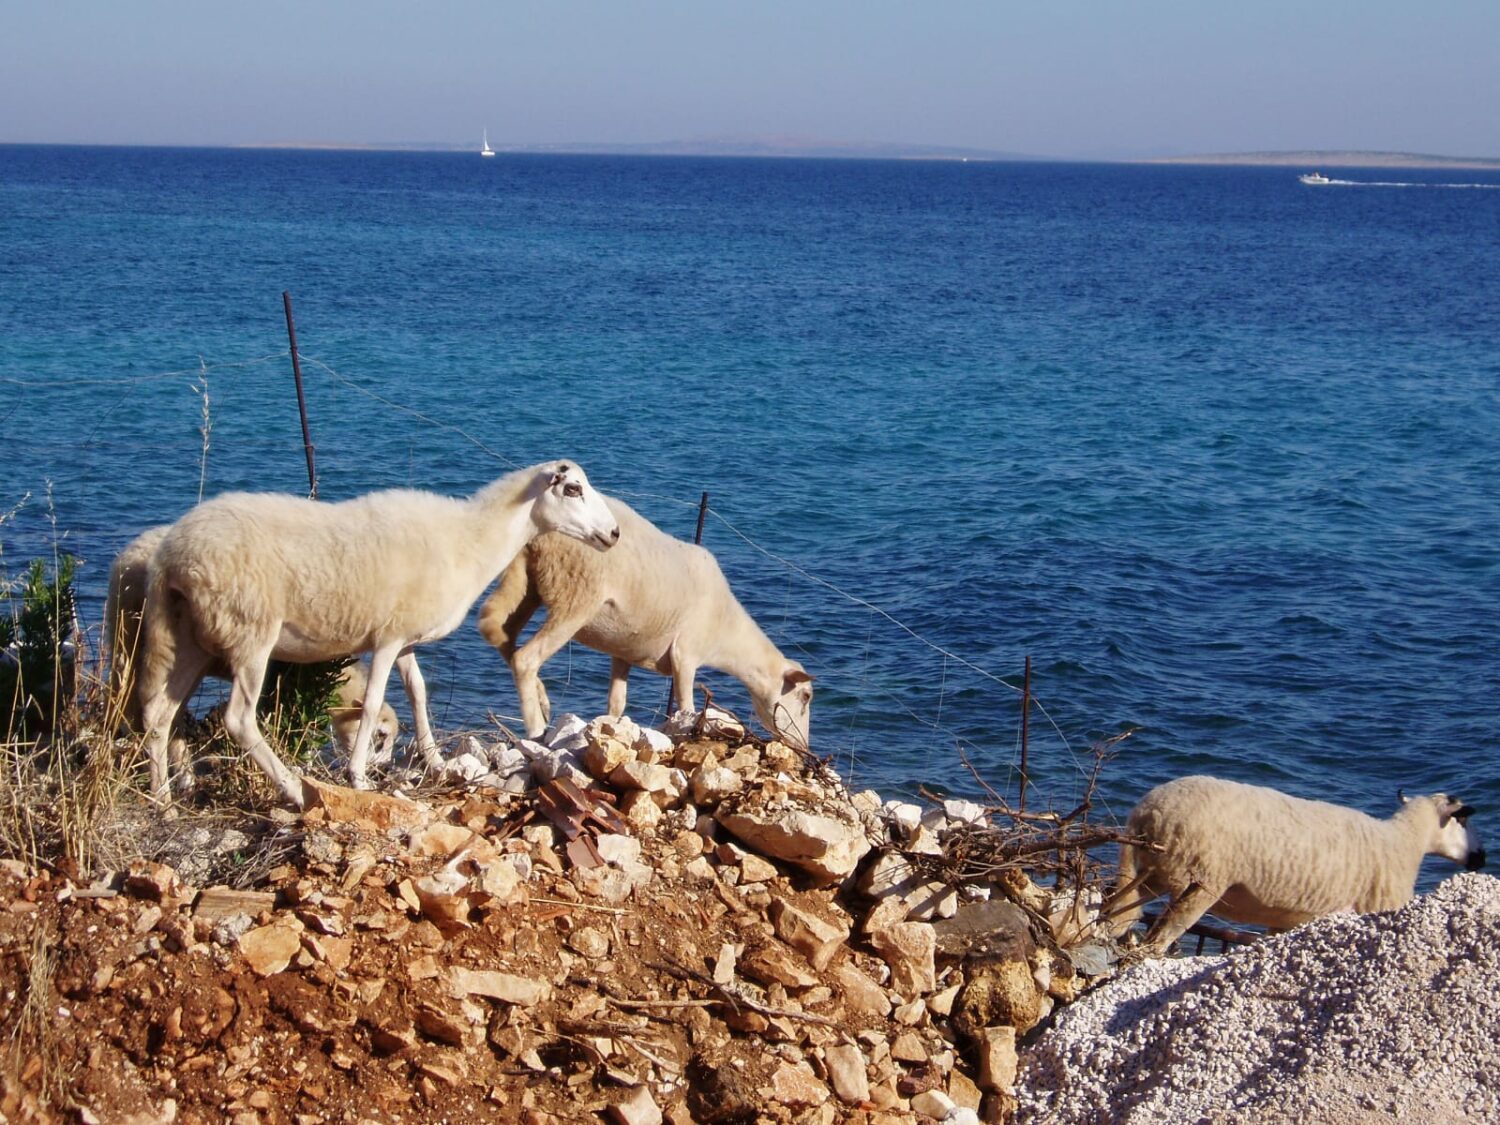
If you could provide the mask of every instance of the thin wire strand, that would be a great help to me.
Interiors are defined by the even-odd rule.
[[[328,364],[299,350],[301,359],[321,370],[336,382],[358,393],[427,423],[441,430],[457,434],[511,469],[521,467],[517,462],[489,446],[460,426],[438,420],[403,404],[399,403],[365,387],[342,375]]]
[[[134,376],[103,378],[43,379],[0,376],[0,384],[11,386],[49,390],[65,387],[102,386],[131,386],[187,376],[199,376],[203,370],[202,366]],[[255,358],[207,365],[209,371],[249,367],[287,357],[290,353],[284,350]]]

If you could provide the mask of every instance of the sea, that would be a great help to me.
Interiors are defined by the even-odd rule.
[[[1067,809],[1091,791],[1098,816],[1122,816],[1149,786],[1202,771],[1388,813],[1398,792],[1453,791],[1491,815],[1500,804],[1500,173],[1471,171],[1320,169],[1343,183],[1306,187],[1289,168],[441,153],[4,146],[0,150],[0,561],[13,579],[32,557],[78,556],[83,624],[96,640],[110,558],[138,532],[225,490],[309,491],[282,293],[291,296],[321,498],[403,486],[463,495],[516,466],[566,456],[669,533],[692,539],[706,492],[703,537],[755,619],[817,678],[811,743],[857,787],[1017,801],[1025,750],[1029,807]],[[422,653],[437,725],[450,732],[515,722],[515,688],[470,620]],[[543,670],[558,710],[602,711],[608,662],[573,645]],[[668,681],[637,671],[630,710],[646,722],[662,716]],[[716,700],[750,717],[740,685],[706,670]]]

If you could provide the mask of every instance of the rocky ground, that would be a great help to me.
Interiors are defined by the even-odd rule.
[[[1020,1121],[1049,1123],[1487,1121],[1500,1119],[1494,1076],[1500,1068],[1500,880],[1461,875],[1397,913],[1329,918],[1223,957],[1155,961],[1115,975],[1111,945],[1089,935],[1088,895],[1043,891],[1013,863],[995,865],[985,808],[955,800],[923,807],[850,791],[815,758],[749,736],[729,715],[712,711],[678,718],[669,736],[622,720],[564,721],[542,742],[471,739],[453,756],[443,784],[408,797],[309,782],[307,812],[258,817],[186,805],[174,819],[135,805],[141,856],[92,878],[0,860],[0,1121],[283,1123],[495,1121],[858,1123]],[[1083,860],[1055,846],[1068,831],[1092,847],[1107,831],[1015,820],[1029,864],[1052,848],[1063,876]]]
[[[260,826],[219,824],[178,834],[196,843],[167,865],[160,851],[92,881],[6,862],[0,870],[0,1118],[13,1122],[372,1122],[495,1121],[856,1122],[1004,1120],[1014,1111],[1015,1040],[1077,989],[1073,963],[1053,942],[1045,894],[1022,879],[962,894],[914,874],[906,854],[931,850],[949,825],[984,813],[959,801],[929,810],[849,792],[818,762],[777,743],[760,743],[720,712],[682,727],[674,740],[619,719],[562,725],[545,744],[473,744],[455,760],[447,789],[415,799],[311,783],[309,811]],[[250,852],[266,861],[235,886],[213,882]]]

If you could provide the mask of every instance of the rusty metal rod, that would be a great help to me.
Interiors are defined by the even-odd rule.
[[[1021,736],[1019,794],[1019,811],[1024,813],[1026,805],[1026,791],[1028,779],[1029,710],[1031,695],[1031,656],[1025,657],[1021,726]]]
[[[315,448],[311,440],[292,307],[291,299],[288,291],[283,291],[284,310],[290,344],[291,357],[305,452],[310,490],[309,497],[317,499],[317,477],[315,465]]]

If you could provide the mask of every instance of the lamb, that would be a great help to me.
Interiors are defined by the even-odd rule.
[[[105,611],[104,647],[109,656],[109,675],[113,698],[120,701],[124,722],[133,730],[140,730],[140,705],[135,691],[141,626],[150,560],[167,533],[169,524],[148,528],[123,548],[111,565]],[[355,742],[368,683],[367,665],[355,662],[345,668],[330,709],[330,722],[334,741],[340,754],[347,758]],[[390,704],[382,704],[372,742],[377,759],[392,750],[400,730],[400,721]],[[181,787],[190,784],[191,774],[186,767],[183,740],[175,735],[169,744]],[[227,666],[217,661],[207,673],[223,679],[230,678]]]
[[[1411,899],[1423,856],[1436,853],[1476,871],[1486,860],[1477,835],[1467,824],[1472,808],[1444,794],[1400,799],[1403,807],[1384,821],[1347,807],[1293,797],[1272,789],[1206,776],[1189,776],[1155,787],[1132,810],[1127,831],[1147,841],[1147,847],[1122,846],[1119,888],[1101,910],[1117,937],[1128,931],[1147,902],[1165,892],[1172,897],[1134,956],[1161,955],[1207,912],[1235,921],[1281,930],[1342,909],[1366,912],[1395,909]]]
[[[621,535],[614,516],[574,461],[552,461],[512,472],[463,500],[409,489],[377,492],[339,503],[323,503],[287,495],[234,493],[203,502],[171,526],[151,559],[143,625],[144,650],[139,689],[154,796],[168,797],[166,746],[173,718],[201,677],[221,660],[233,674],[224,725],[233,739],[266,772],[288,804],[304,807],[301,779],[274,754],[257,725],[255,709],[269,659],[306,663],[370,652],[369,685],[348,769],[353,786],[368,788],[367,759],[390,668],[398,668],[410,699],[419,752],[436,761],[423,681],[414,657],[416,645],[445,636],[461,623],[471,605],[532,537],[553,529],[606,551]]]
[[[692,707],[694,678],[701,665],[731,673],[747,687],[759,720],[782,740],[803,749],[808,748],[813,677],[796,661],[783,656],[736,599],[711,552],[668,536],[620,500],[605,498],[621,529],[620,543],[606,555],[590,552],[559,535],[538,536],[513,561],[480,612],[479,630],[512,667],[528,738],[540,736],[550,718],[550,702],[539,676],[540,667],[571,639],[612,657],[608,713],[624,715],[630,667],[641,667],[672,677],[675,706]],[[546,605],[547,619],[526,644],[518,646],[520,633],[538,608]]]

